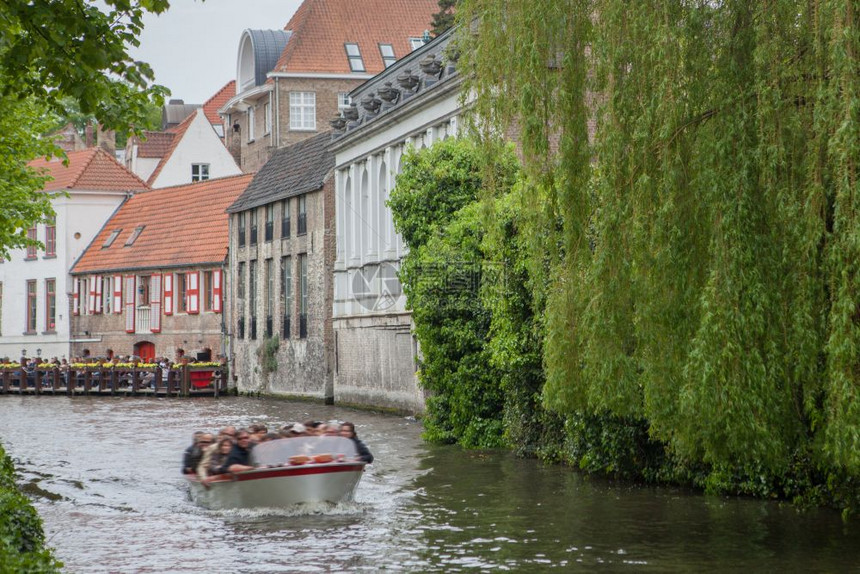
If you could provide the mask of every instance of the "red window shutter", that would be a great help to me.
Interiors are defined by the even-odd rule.
[[[213,287],[213,311],[219,314],[222,310],[222,270],[214,270],[212,275]]]
[[[196,272],[186,274],[186,280],[188,281],[187,296],[187,312],[190,314],[195,314],[199,313],[199,273]]]
[[[73,315],[79,315],[80,313],[79,297],[80,297],[80,278],[74,278],[73,283]]]
[[[98,314],[102,313],[102,304],[103,284],[104,278],[101,276],[94,276],[95,286],[95,299],[94,312]]]
[[[173,274],[163,274],[164,290],[164,314],[169,316],[173,314]]]
[[[153,333],[159,333],[161,330],[161,287],[162,275],[151,275],[151,290],[150,305],[151,309],[150,314],[150,328]]]
[[[127,333],[135,333],[135,300],[136,276],[125,276],[125,310],[126,314],[125,323]]]
[[[114,299],[113,303],[114,307],[114,314],[122,314],[122,275],[117,275],[113,277],[113,285]]]

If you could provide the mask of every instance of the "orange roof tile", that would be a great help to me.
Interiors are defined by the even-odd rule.
[[[158,176],[169,159],[197,114],[196,110],[181,122],[181,123],[171,130],[173,137],[168,147],[164,152],[159,163],[146,182],[151,186],[155,182]]]
[[[91,148],[67,153],[68,165],[64,165],[62,159],[58,158],[32,160],[28,165],[38,171],[44,171],[54,179],[45,183],[44,191],[54,191],[75,189],[93,191],[143,191],[149,189],[145,182],[122,165],[112,156],[100,148]]]
[[[138,269],[166,268],[221,263],[227,257],[228,237],[228,216],[225,211],[245,189],[253,178],[253,173],[159,189],[136,194],[128,199],[107,222],[72,269],[72,273],[114,272]],[[143,226],[143,231],[131,246],[124,245],[136,228]],[[102,247],[113,231],[118,229],[122,230],[110,247]]]
[[[222,120],[217,112],[229,99],[236,95],[236,80],[232,80],[224,85],[219,91],[203,104],[203,110],[208,120],[213,124],[221,124]]]
[[[395,55],[398,59],[412,52],[409,37],[421,37],[425,31],[431,28],[432,14],[439,11],[438,0],[333,0],[305,0],[284,29],[293,33],[274,69],[275,72],[310,73],[351,73],[345,50],[344,43],[358,43],[367,74],[375,75],[385,69],[378,43],[389,43],[393,45]]]
[[[164,132],[150,131],[143,131],[147,141],[138,141],[138,157],[143,158],[162,158],[170,146],[174,138],[174,134],[169,131]]]

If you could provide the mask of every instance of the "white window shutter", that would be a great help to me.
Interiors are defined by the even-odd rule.
[[[151,313],[150,317],[151,331],[157,333],[161,331],[161,286],[162,276],[157,274],[152,276],[151,277],[151,296],[150,301]]]
[[[135,333],[135,300],[136,276],[125,276],[125,309],[126,313],[125,324],[127,333]]]

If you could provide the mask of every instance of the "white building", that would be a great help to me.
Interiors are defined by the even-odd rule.
[[[235,160],[206,116],[204,109],[199,108],[174,128],[164,132],[145,132],[146,142],[134,137],[130,139],[126,151],[126,166],[146,182],[154,189],[237,175],[242,173]]]
[[[350,94],[352,105],[340,119],[332,122],[336,135],[331,147],[335,154],[336,254],[334,270],[333,323],[337,356],[334,386],[335,402],[384,406],[400,410],[419,412],[424,410],[424,396],[416,381],[418,346],[412,334],[411,313],[405,309],[405,299],[397,274],[405,249],[402,239],[395,231],[390,210],[386,203],[401,167],[401,158],[408,147],[422,148],[432,145],[435,141],[456,135],[461,108],[459,101],[461,81],[453,62],[447,61],[444,51],[452,35],[448,32],[400,60]]]
[[[45,191],[63,191],[68,195],[56,197],[52,202],[56,217],[52,225],[39,224],[29,230],[29,234],[43,243],[44,249],[31,248],[12,250],[9,259],[0,263],[0,358],[6,357],[14,361],[23,356],[40,356],[46,359],[68,357],[70,350],[70,314],[72,293],[69,270],[117,208],[133,193],[147,189],[146,184],[123,167],[109,154],[99,148],[68,152],[69,165],[65,167],[59,158],[30,162],[32,168],[47,170],[53,180],[46,183]]]

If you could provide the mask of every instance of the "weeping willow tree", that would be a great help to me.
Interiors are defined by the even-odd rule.
[[[800,459],[856,476],[860,470],[860,249],[858,170],[860,147],[860,8],[850,1],[747,1],[464,0],[457,16],[461,24],[458,41],[479,127],[516,131],[530,187],[520,200],[531,273],[544,298],[544,407],[561,414],[605,415],[647,421],[650,437],[665,443],[674,457],[718,469],[784,473]]]

